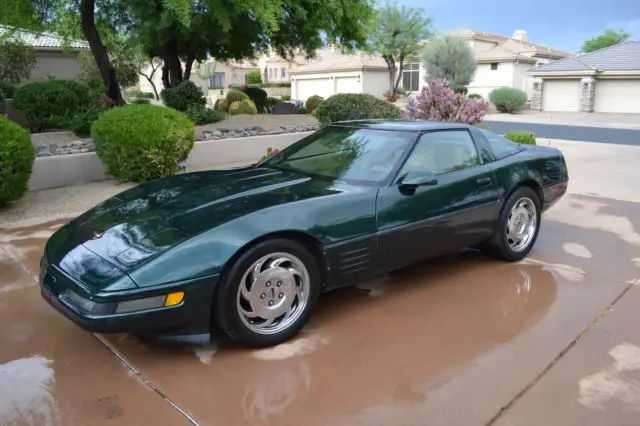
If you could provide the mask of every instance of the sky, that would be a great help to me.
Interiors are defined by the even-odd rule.
[[[640,41],[640,0],[537,0],[533,1],[515,0],[398,0],[399,4],[415,7],[422,7],[426,15],[433,17],[433,28],[438,31],[446,31],[463,28],[511,36],[516,29],[525,30],[530,42],[573,53],[579,51],[584,41],[600,34],[607,28],[623,29],[632,35],[632,38]]]

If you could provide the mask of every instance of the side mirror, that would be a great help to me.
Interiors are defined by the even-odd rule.
[[[438,181],[434,172],[428,171],[410,171],[401,179],[400,184],[401,186],[408,187],[429,186],[436,185]]]

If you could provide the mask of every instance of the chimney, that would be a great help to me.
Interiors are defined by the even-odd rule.
[[[525,30],[516,30],[513,35],[512,38],[516,40],[523,41],[528,41],[527,35]]]

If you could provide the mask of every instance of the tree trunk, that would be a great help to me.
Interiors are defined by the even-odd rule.
[[[166,65],[163,60],[162,73],[162,81],[164,88],[168,88],[170,87],[169,76],[169,69],[167,65]]]
[[[125,103],[122,97],[115,70],[108,56],[106,48],[102,42],[98,31],[95,24],[95,0],[81,0],[80,5],[80,12],[83,31],[100,72],[104,84],[107,89],[107,96],[115,101],[117,105],[124,105]]]
[[[389,56],[383,56],[384,59],[387,64],[389,75],[389,92],[391,93],[395,93],[395,78],[396,66],[393,57]]]
[[[185,64],[185,68],[183,76],[183,80],[189,80],[192,71],[192,67],[195,59],[192,55],[188,56],[187,57]]]
[[[163,58],[165,67],[167,67],[168,71],[168,80],[169,86],[164,87],[174,87],[183,81],[182,66],[178,55],[177,48],[177,40],[170,40],[165,43]]]
[[[397,92],[401,78],[402,78],[402,74],[404,67],[404,57],[400,57],[399,62],[399,66],[397,70],[397,76],[395,80],[395,83],[393,91],[394,93]]]

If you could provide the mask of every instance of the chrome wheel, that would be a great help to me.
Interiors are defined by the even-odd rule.
[[[507,223],[506,236],[509,247],[516,252],[520,252],[526,249],[532,241],[536,231],[537,225],[537,213],[535,204],[529,197],[522,197],[515,203],[510,212]]]
[[[275,334],[285,330],[303,314],[308,302],[310,291],[310,278],[307,269],[302,261],[289,253],[279,252],[264,256],[253,263],[243,275],[237,293],[237,310],[242,323],[250,330],[255,333],[265,335]]]

